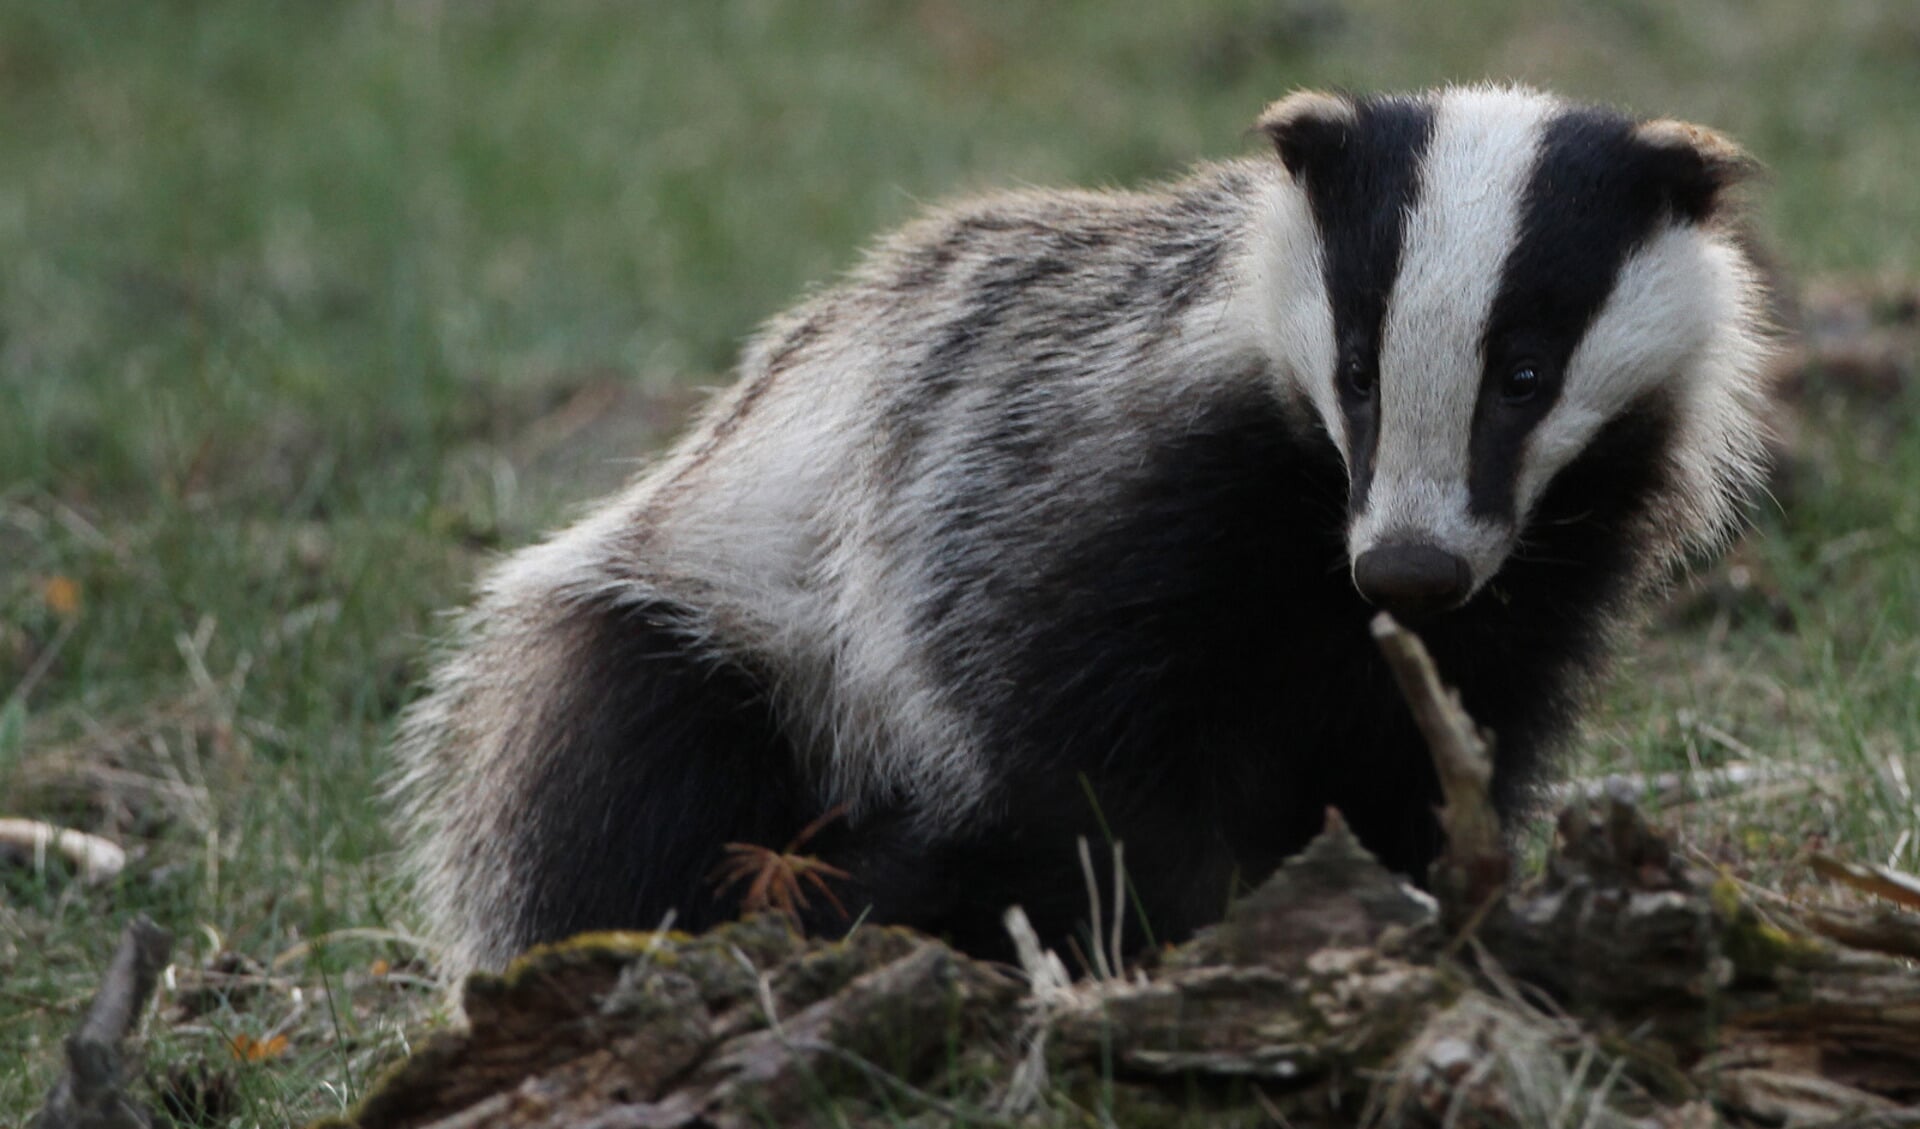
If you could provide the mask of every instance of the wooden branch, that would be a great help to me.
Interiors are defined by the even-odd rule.
[[[1908,908],[1920,909],[1920,878],[1890,868],[1868,864],[1850,863],[1821,852],[1813,852],[1807,860],[1814,871],[1824,877],[1855,889],[1887,899]]]
[[[1482,732],[1463,708],[1457,693],[1444,685],[1424,644],[1384,611],[1372,620],[1371,630],[1426,741],[1442,787],[1444,803],[1438,815],[1447,839],[1446,853],[1434,864],[1433,884],[1451,923],[1468,920],[1506,887],[1511,865],[1490,795],[1493,768],[1491,736]]]
[[[149,1114],[128,1098],[123,1087],[121,1045],[137,1025],[171,952],[172,935],[141,914],[128,923],[114,957],[79,1029],[66,1041],[68,1068],[31,1124],[36,1129],[144,1129],[152,1123]]]

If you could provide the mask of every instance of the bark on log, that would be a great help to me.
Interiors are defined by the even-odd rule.
[[[1023,992],[998,971],[906,931],[861,928],[843,942],[801,941],[777,917],[726,926],[707,935],[603,935],[533,953],[503,977],[475,979],[465,1000],[472,1030],[436,1039],[355,1115],[367,1129],[588,1126],[676,1129],[818,1122],[851,1125],[1005,1124],[1011,1115],[1136,1125],[1221,1119],[1302,1126],[1579,1124],[1599,1129],[1674,1129],[1820,1123],[1857,1129],[1920,1128],[1920,975],[1891,953],[1920,952],[1915,914],[1800,911],[1779,898],[1757,906],[1733,880],[1688,864],[1622,794],[1609,793],[1566,809],[1544,874],[1515,886],[1488,795],[1489,748],[1411,636],[1384,621],[1378,629],[1441,767],[1448,843],[1428,897],[1388,874],[1333,814],[1323,835],[1231,910],[1226,921],[1140,970],[1067,984],[1044,953],[1026,953],[1036,983]]]

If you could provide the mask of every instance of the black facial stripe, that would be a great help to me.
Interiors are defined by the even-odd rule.
[[[1378,433],[1379,347],[1386,306],[1400,267],[1406,218],[1418,201],[1420,163],[1434,132],[1433,106],[1406,99],[1383,99],[1358,102],[1354,124],[1344,127],[1336,144],[1315,146],[1299,169],[1320,236],[1338,356],[1334,373],[1314,376],[1343,382],[1350,366],[1359,365],[1371,378],[1375,391],[1370,401],[1340,390],[1349,459],[1349,508],[1355,513],[1362,507],[1370,482]]]
[[[1515,519],[1515,491],[1527,438],[1557,401],[1569,359],[1612,290],[1623,263],[1671,211],[1662,176],[1659,152],[1636,140],[1632,120],[1604,110],[1582,108],[1565,112],[1546,123],[1524,197],[1516,242],[1506,257],[1483,343],[1485,366],[1470,439],[1469,508],[1473,514],[1510,523]],[[1502,398],[1501,385],[1509,372],[1527,364],[1541,376],[1537,393],[1522,404]]]

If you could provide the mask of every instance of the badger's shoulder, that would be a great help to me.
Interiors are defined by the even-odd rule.
[[[847,278],[854,287],[922,294],[945,287],[967,288],[982,267],[1010,263],[1039,264],[1039,276],[1097,271],[1142,259],[1177,259],[1220,237],[1231,238],[1239,232],[1259,195],[1285,179],[1271,161],[1243,159],[1199,164],[1178,178],[1128,189],[1020,188],[962,197],[935,206],[872,243]]]
[[[633,494],[656,519],[681,511],[702,520],[752,501],[772,481],[785,499],[806,479],[805,504],[844,515],[864,491],[894,490],[926,474],[994,457],[996,439],[1018,445],[1025,434],[1044,432],[1064,442],[1099,434],[1116,441],[1202,395],[1215,382],[1243,383],[1257,366],[1259,343],[1249,319],[1234,305],[1245,297],[1263,208],[1286,178],[1272,161],[1241,160],[1200,166],[1178,180],[1137,190],[1018,190],[968,198],[932,209],[875,242],[845,276],[765,323],[746,345],[734,379],[663,459],[637,480]]]

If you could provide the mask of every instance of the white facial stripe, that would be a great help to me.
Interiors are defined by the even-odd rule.
[[[1290,374],[1292,384],[1306,393],[1344,459],[1351,460],[1346,429],[1338,424],[1342,412],[1328,375],[1334,371],[1336,348],[1332,333],[1331,302],[1327,290],[1322,248],[1305,192],[1290,182],[1274,185],[1266,204],[1268,219],[1255,228],[1262,243],[1238,265],[1251,276],[1233,288],[1228,320],[1242,319],[1257,327],[1271,355],[1286,359],[1298,370]]]
[[[1423,160],[1421,193],[1407,224],[1401,262],[1383,327],[1380,364],[1381,429],[1365,508],[1350,530],[1349,549],[1353,556],[1401,530],[1416,533],[1469,560],[1476,585],[1491,576],[1505,553],[1509,531],[1490,527],[1468,514],[1468,442],[1483,364],[1481,339],[1519,223],[1521,207],[1541,125],[1557,108],[1550,98],[1482,87],[1449,91],[1439,104],[1434,135]]]
[[[1736,281],[1715,276],[1706,234],[1689,224],[1662,227],[1623,264],[1614,287],[1569,361],[1559,400],[1530,436],[1516,492],[1518,512],[1526,513],[1558,472],[1583,450],[1600,428],[1648,391],[1692,368],[1713,327],[1738,317]]]

